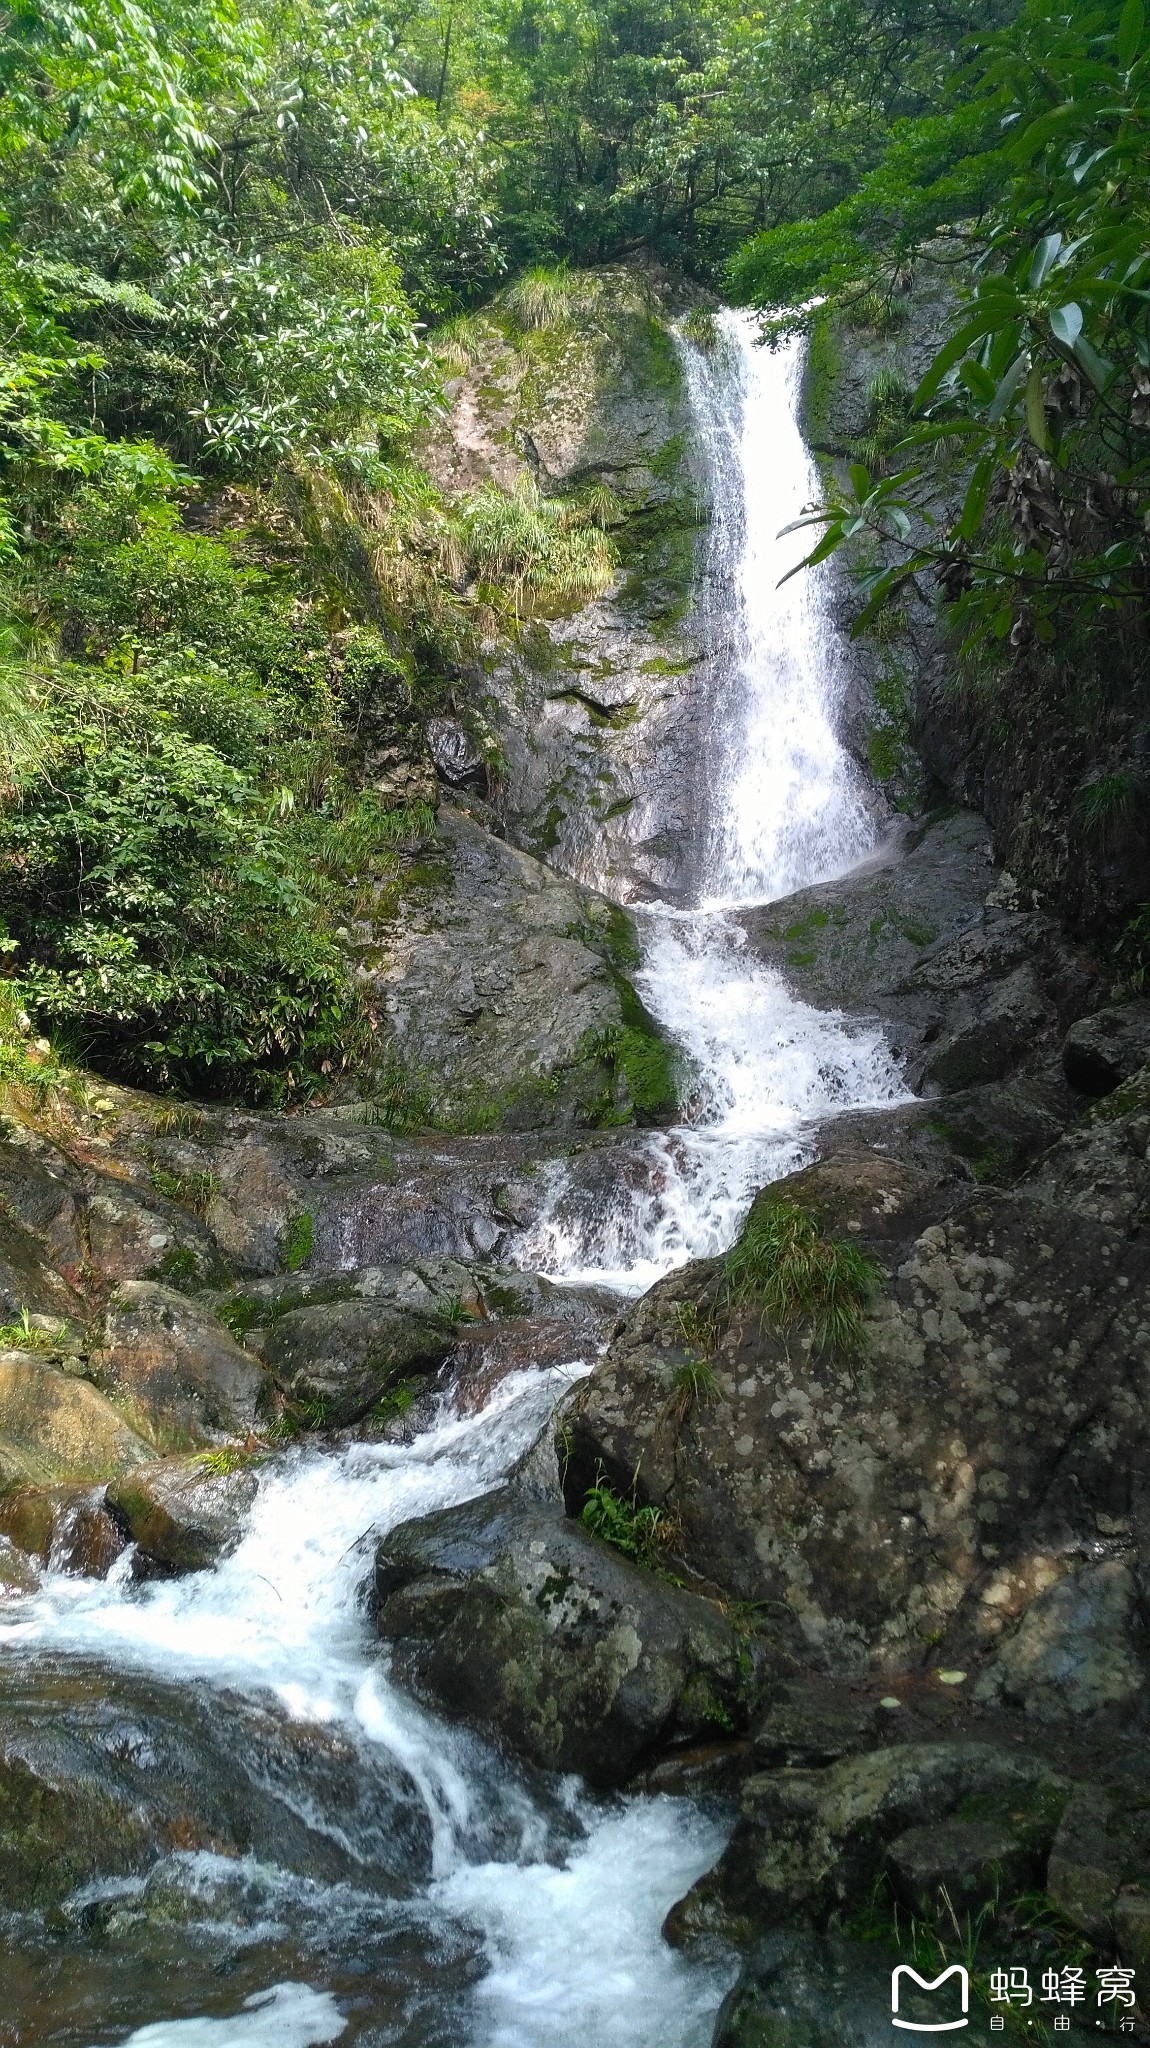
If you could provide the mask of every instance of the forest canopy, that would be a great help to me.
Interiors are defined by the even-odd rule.
[[[130,1080],[264,1099],[322,1087],[355,1056],[370,1023],[348,975],[338,932],[428,828],[425,810],[366,789],[355,765],[368,701],[402,727],[440,705],[479,616],[517,631],[529,607],[596,593],[612,575],[609,509],[487,490],[447,503],[418,467],[418,435],[443,405],[442,360],[425,340],[517,280],[544,295],[582,265],[655,261],[802,325],[813,307],[892,306],[919,264],[951,265],[954,335],[898,429],[913,443],[901,464],[853,464],[820,512],[819,554],[865,529],[887,550],[871,570],[872,610],[927,570],[1001,635],[1052,637],[1060,604],[1128,610],[1144,584],[1146,64],[1141,0],[1054,13],[1040,0],[768,0],[113,0],[13,0],[0,39],[0,878],[7,962],[20,1003],[76,1054]],[[958,519],[929,530],[931,447],[970,470]]]

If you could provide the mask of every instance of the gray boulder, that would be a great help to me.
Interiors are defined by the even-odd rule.
[[[733,1730],[746,1722],[746,1682],[736,1633],[716,1607],[637,1566],[565,1518],[561,1510],[505,1487],[480,1500],[401,1526],[386,1537],[377,1551],[375,1583],[378,1629],[391,1649],[396,1671],[452,1715],[495,1729],[514,1751],[548,1770],[579,1771],[599,1786],[623,1784],[641,1762],[670,1744]]]
[[[1129,1713],[1145,1685],[1145,1643],[1132,1581],[1149,1567],[1141,1504],[1150,1408],[1150,1240],[1095,1198],[1102,1156],[1146,1174],[1141,1153],[1127,1151],[1141,1120],[1133,1112],[1060,1144],[1058,1172],[1070,1198],[1048,1199],[1050,1164],[1011,1191],[957,1192],[902,1162],[846,1154],[771,1190],[812,1210],[832,1233],[871,1249],[888,1275],[868,1320],[864,1359],[819,1355],[803,1326],[776,1335],[755,1307],[725,1312],[714,1262],[669,1276],[630,1311],[604,1358],[572,1394],[564,1411],[568,1509],[577,1511],[600,1466],[618,1488],[638,1470],[640,1493],[677,1523],[681,1563],[736,1598],[762,1603],[771,1634],[804,1664],[838,1675],[935,1663],[968,1671],[981,1699],[1000,1700],[1046,1718],[1072,1719],[1107,1709]],[[687,1404],[675,1396],[705,1328],[718,1307],[711,1389]],[[1075,1144],[1090,1148],[1091,1172],[1075,1179]]]
[[[739,1820],[723,1858],[672,1911],[665,1931],[678,1946],[718,1935],[743,1947],[783,1923],[824,1925],[835,1915],[851,1916],[886,1878],[916,1912],[932,1917],[942,1910],[941,1887],[976,1907],[994,1892],[994,1867],[1004,1868],[1019,1890],[1038,1881],[1072,1788],[1035,1755],[976,1742],[948,1743],[897,1744],[817,1770],[786,1770],[752,1776],[744,1784]]]
[[[110,1484],[105,1496],[108,1509],[137,1551],[135,1577],[172,1576],[209,1567],[238,1543],[258,1491],[258,1472],[248,1464],[222,1471],[200,1460],[166,1460]]]
[[[1076,1021],[1067,1033],[1062,1046],[1063,1069],[1068,1084],[1081,1094],[1098,1097],[1110,1094],[1150,1060],[1150,1002],[1134,1002],[1106,1008]]]
[[[367,1298],[308,1305],[288,1311],[270,1324],[264,1348],[264,1358],[278,1386],[289,1399],[313,1411],[313,1419],[321,1426],[339,1427],[358,1422],[401,1379],[433,1373],[450,1354],[454,1333],[451,1324],[392,1300]]]

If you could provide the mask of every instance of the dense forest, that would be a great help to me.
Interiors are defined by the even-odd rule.
[[[321,1091],[355,1057],[367,1024],[337,940],[368,871],[378,877],[432,830],[426,802],[390,803],[359,772],[364,724],[382,699],[402,723],[450,706],[461,659],[478,638],[604,589],[615,565],[610,495],[436,491],[418,457],[474,312],[499,295],[507,319],[543,326],[582,266],[627,262],[673,268],[706,292],[764,309],[766,336],[797,324],[896,333],[920,276],[945,282],[948,331],[919,387],[888,378],[869,437],[828,464],[811,561],[846,543],[860,587],[859,630],[892,631],[911,598],[941,612],[963,685],[1009,707],[1011,691],[1037,692],[1092,740],[1075,795],[1077,828],[1103,848],[1142,843],[1150,450],[1149,55],[1140,0],[1018,10],[979,0],[702,0],[240,0],[21,0],[5,9],[0,61],[3,370],[0,868],[9,1077],[42,1082],[60,1056],[163,1089],[274,1101]],[[1150,956],[1150,909],[1124,900],[1111,935],[1119,971],[1138,987]]]

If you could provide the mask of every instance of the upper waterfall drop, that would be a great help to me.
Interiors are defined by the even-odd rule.
[[[814,571],[783,581],[802,553],[800,538],[780,534],[819,493],[818,475],[798,423],[803,344],[794,338],[770,348],[759,344],[755,316],[725,308],[716,316],[717,344],[708,352],[683,343],[684,370],[711,502],[711,522],[700,591],[702,634],[722,679],[712,694],[709,737],[717,769],[710,791],[711,815],[698,894],[703,909],[770,901],[850,871],[874,850],[878,832],[865,780],[835,731],[849,679],[841,640],[830,615],[828,575]]]

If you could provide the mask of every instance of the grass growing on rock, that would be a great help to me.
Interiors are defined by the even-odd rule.
[[[816,1353],[856,1358],[865,1347],[864,1318],[882,1280],[881,1268],[855,1245],[827,1237],[815,1219],[791,1201],[775,1200],[755,1203],[739,1240],[725,1256],[723,1276],[724,1295],[730,1307],[758,1307],[763,1324],[784,1335],[802,1323],[809,1324]]]
[[[660,1554],[679,1532],[676,1520],[654,1504],[639,1505],[633,1485],[630,1499],[623,1497],[610,1486],[600,1468],[595,1485],[587,1491],[580,1519],[589,1532],[644,1567],[663,1573]]]

